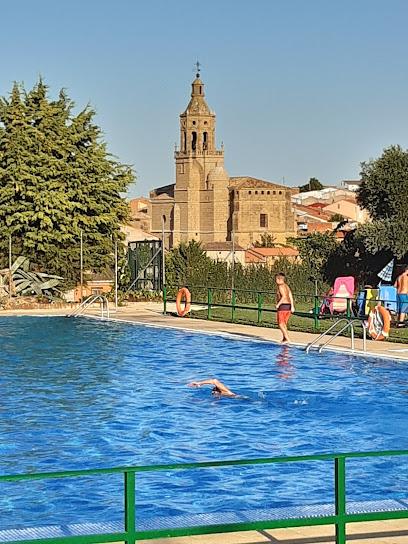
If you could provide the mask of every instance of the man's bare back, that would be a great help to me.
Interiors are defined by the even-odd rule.
[[[396,279],[395,286],[397,289],[397,293],[400,294],[408,294],[408,276],[405,272],[402,274]]]

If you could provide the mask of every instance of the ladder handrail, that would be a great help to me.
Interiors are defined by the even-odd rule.
[[[354,326],[355,322],[360,323],[360,320],[355,318],[342,318],[334,323],[325,331],[320,335],[311,343],[307,345],[306,349],[306,353],[309,353],[311,348],[315,346],[318,342],[332,330],[341,322],[347,322],[344,326],[326,341],[325,343],[318,347],[318,352],[322,353],[323,349],[343,332],[350,327],[351,335],[351,349],[354,350]],[[366,328],[363,322],[363,339],[364,351],[366,351]]]
[[[102,295],[97,294],[93,294],[86,299],[76,308],[69,314],[68,313],[67,317],[76,317],[80,315],[94,302],[99,299],[101,302],[101,317],[104,318],[104,306],[106,303],[106,311],[107,319],[109,319],[109,303],[107,297]]]

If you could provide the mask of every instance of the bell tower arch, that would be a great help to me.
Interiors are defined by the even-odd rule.
[[[213,213],[213,209],[208,210],[208,203],[213,200],[214,187],[209,188],[208,175],[211,170],[216,167],[223,167],[224,159],[224,151],[216,149],[215,131],[216,115],[208,106],[205,99],[205,87],[198,72],[191,86],[191,98],[184,112],[180,114],[180,140],[179,149],[175,149],[176,180],[174,196],[175,206],[174,245],[180,242],[193,239],[200,240],[209,239],[202,236],[203,230],[209,230],[204,225],[203,217]],[[227,195],[229,189],[225,189]]]

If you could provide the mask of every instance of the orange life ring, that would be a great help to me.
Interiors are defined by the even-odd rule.
[[[182,288],[181,288],[177,295],[176,300],[176,307],[177,313],[180,317],[184,317],[190,310],[191,304],[191,294],[189,290],[185,287],[184,287]],[[181,305],[183,296],[184,294],[185,300],[184,305],[184,309],[181,308]]]
[[[391,319],[390,313],[382,306],[377,306],[370,311],[368,322],[368,331],[371,337],[375,340],[383,340],[387,338],[389,334]],[[382,321],[382,325],[380,324],[380,320],[376,319],[376,312],[379,313]]]

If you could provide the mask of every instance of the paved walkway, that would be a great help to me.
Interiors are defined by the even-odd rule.
[[[111,318],[156,326],[161,326],[215,334],[219,333],[236,335],[240,337],[260,339],[278,343],[281,337],[279,330],[261,327],[195,319],[181,318],[171,315],[176,310],[169,303],[168,307],[169,315],[162,315],[162,303],[134,303],[119,309],[117,313],[112,313]],[[152,544],[316,544],[335,544],[334,526],[318,526],[313,527],[282,529],[267,531],[253,531],[212,535],[207,535],[151,540]],[[408,544],[408,520],[396,520],[348,524],[347,542],[358,544]],[[401,345],[388,342],[367,341],[367,355],[397,358],[408,362],[408,349]],[[62,310],[24,310],[2,311],[0,315],[64,315],[69,312]],[[304,346],[315,339],[316,335],[291,331],[292,343],[297,346]],[[333,349],[350,352],[350,339],[339,337],[332,344]],[[363,353],[363,341],[356,338],[355,353]],[[89,312],[97,314],[96,309]]]

